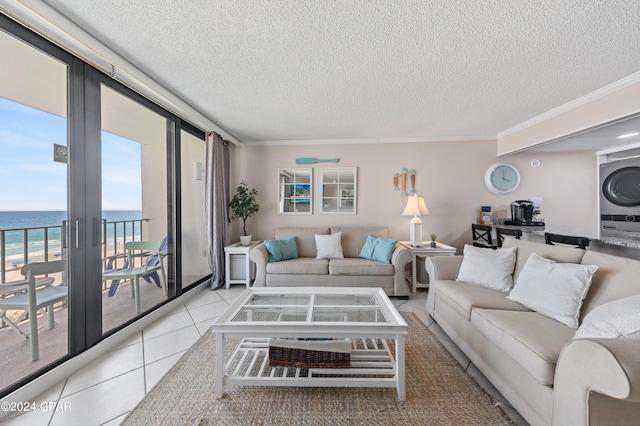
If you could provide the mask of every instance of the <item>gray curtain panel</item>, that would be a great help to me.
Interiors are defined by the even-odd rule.
[[[205,204],[207,225],[208,251],[208,260],[212,274],[211,289],[216,289],[224,286],[225,282],[224,251],[228,225],[228,210],[229,192],[228,188],[229,176],[229,150],[228,143],[222,140],[220,136],[210,132],[207,136],[206,159],[206,167]]]

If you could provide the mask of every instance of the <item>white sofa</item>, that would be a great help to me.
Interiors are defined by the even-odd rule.
[[[256,274],[253,286],[329,286],[380,287],[390,296],[409,296],[411,291],[405,276],[405,267],[412,259],[410,251],[397,243],[389,263],[376,262],[358,257],[368,235],[378,238],[387,238],[388,231],[386,227],[277,227],[273,238],[279,240],[294,236],[299,258],[276,262],[269,262],[268,252],[263,241],[250,251],[250,260],[256,264]],[[329,235],[342,232],[342,248],[345,259],[316,259],[317,250],[314,235]]]
[[[506,293],[456,280],[463,256],[427,258],[425,266],[430,276],[430,285],[426,304],[429,314],[514,407],[531,425],[623,425],[640,424],[640,338],[595,338],[573,339],[576,330],[506,298]],[[517,247],[517,254],[513,276],[517,279],[531,253],[560,262],[598,266],[580,312],[580,324],[588,313],[608,302],[640,294],[640,261],[580,249],[555,246],[507,238],[503,247]]]

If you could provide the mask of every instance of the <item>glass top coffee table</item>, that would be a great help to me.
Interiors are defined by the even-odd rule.
[[[222,398],[226,386],[288,386],[311,387],[396,387],[399,400],[405,400],[405,364],[404,339],[407,332],[407,324],[382,289],[376,288],[310,287],[253,287],[245,290],[213,323],[212,331],[216,336],[216,398]],[[269,359],[269,345],[282,340],[300,342],[348,341],[350,347],[350,366],[337,368],[333,367],[271,366]],[[228,338],[235,338],[236,347],[230,357],[226,359]],[[388,341],[393,341],[393,351]]]

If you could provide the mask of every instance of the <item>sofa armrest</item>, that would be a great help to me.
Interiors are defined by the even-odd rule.
[[[462,255],[457,255],[455,256],[437,256],[425,258],[425,268],[431,281],[440,280],[455,280],[457,277],[459,272],[463,257]]]
[[[410,296],[412,289],[407,282],[405,272],[406,265],[412,261],[412,254],[407,248],[397,243],[392,254],[391,262],[394,267],[394,296]]]
[[[627,421],[636,422],[640,413],[640,339],[610,338],[606,339],[575,339],[566,345],[559,357],[554,379],[553,425],[580,425],[599,424],[596,418],[600,415],[609,424],[633,424]],[[597,404],[597,409],[593,406]]]
[[[251,250],[249,256],[250,260],[256,264],[256,269],[255,278],[253,284],[254,287],[266,287],[266,267],[269,258],[267,250],[264,242],[261,242],[252,249]]]

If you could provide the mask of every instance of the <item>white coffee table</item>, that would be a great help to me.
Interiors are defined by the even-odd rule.
[[[405,400],[405,363],[404,340],[407,333],[407,324],[381,288],[353,288],[331,287],[318,288],[300,287],[254,287],[245,290],[213,324],[213,332],[216,336],[216,398],[222,398],[226,386],[286,386],[309,387],[396,387],[399,400]],[[324,368],[270,367],[268,357],[269,338],[350,338],[353,342],[350,368]],[[240,337],[240,343],[227,361],[226,357],[226,345],[228,337]],[[395,358],[386,340],[394,340]]]

